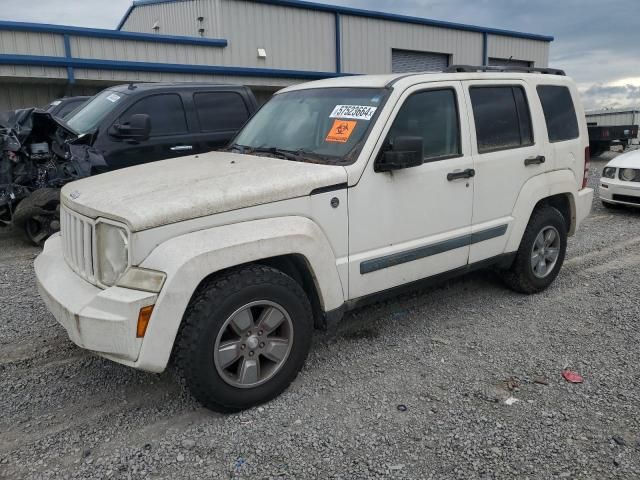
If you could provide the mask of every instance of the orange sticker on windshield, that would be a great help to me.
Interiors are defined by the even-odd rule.
[[[335,120],[330,132],[326,138],[326,142],[331,142],[346,143],[355,129],[358,121]]]

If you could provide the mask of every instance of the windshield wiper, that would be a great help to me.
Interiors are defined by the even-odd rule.
[[[261,147],[251,148],[249,147],[244,153],[250,154],[255,153],[263,153],[293,161],[301,162],[328,161],[330,158],[315,152],[304,149],[292,150],[282,149],[274,147]]]

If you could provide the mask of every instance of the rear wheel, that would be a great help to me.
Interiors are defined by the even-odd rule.
[[[300,285],[289,276],[273,268],[255,265],[241,268],[211,279],[196,292],[186,312],[176,344],[175,358],[178,369],[195,398],[208,408],[223,412],[242,410],[270,400],[282,393],[295,378],[303,365],[310,347],[313,324],[310,302]]]
[[[536,210],[533,214],[523,236],[520,246],[513,264],[508,271],[503,272],[503,277],[507,285],[514,290],[521,293],[531,294],[545,290],[556,278],[563,264],[566,252],[568,229],[563,215],[555,208],[547,206]]]
[[[42,246],[46,240],[60,229],[60,205],[59,200],[60,194],[60,190],[56,189],[40,189],[35,191],[29,196],[20,202],[16,208],[13,215],[13,222],[16,227],[21,230],[28,241],[34,245],[38,246]]]

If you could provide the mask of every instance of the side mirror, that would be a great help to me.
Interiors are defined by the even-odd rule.
[[[119,138],[130,139],[138,141],[143,141],[149,138],[151,130],[151,122],[149,114],[135,114],[131,116],[129,123],[123,124],[115,124],[110,130],[110,134]]]
[[[384,172],[420,166],[424,163],[423,154],[423,138],[411,136],[400,136],[393,139],[390,149],[382,152],[377,161],[374,170],[377,172]]]

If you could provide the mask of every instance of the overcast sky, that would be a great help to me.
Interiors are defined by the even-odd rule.
[[[587,108],[640,105],[640,0],[333,0],[329,3],[444,20],[556,36],[551,46],[551,66],[565,69],[579,84]],[[0,0],[2,10],[1,19],[10,20],[75,25],[90,27],[114,28],[130,4],[130,0]]]

